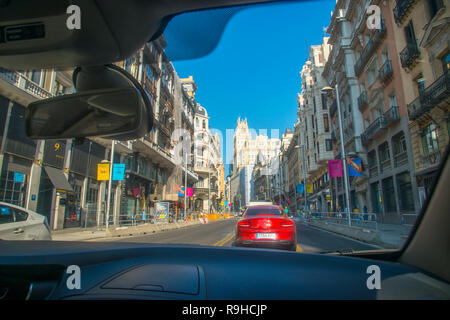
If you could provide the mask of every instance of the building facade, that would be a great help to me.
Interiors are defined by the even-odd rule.
[[[195,97],[183,84],[164,51],[166,44],[163,36],[146,45],[130,58],[117,64],[126,70],[139,81],[149,96],[153,107],[154,128],[142,138],[131,141],[113,141],[101,138],[86,139],[76,143],[72,140],[30,140],[25,136],[24,121],[26,106],[36,100],[74,92],[71,79],[71,71],[38,70],[24,71],[15,71],[0,69],[0,121],[1,125],[0,166],[1,171],[0,188],[0,200],[16,204],[35,211],[47,217],[52,229],[86,226],[99,226],[106,223],[108,191],[110,195],[109,222],[116,225],[129,223],[133,219],[147,219],[156,201],[170,202],[170,211],[179,215],[184,209],[184,197],[179,196],[180,187],[193,187],[199,180],[199,174],[195,172],[195,156],[189,155],[194,149],[180,153],[176,146],[184,136],[195,139],[195,117],[199,109]],[[97,181],[97,165],[102,162],[109,162],[113,156],[113,163],[124,163],[126,167],[124,181],[113,181],[110,192],[107,181]],[[194,210],[194,196],[187,199],[187,210]],[[220,152],[216,152],[215,162],[221,163]],[[177,134],[175,129],[182,129],[183,134]],[[110,154],[114,143],[114,155]],[[192,161],[178,161],[187,158]],[[210,141],[217,144],[218,139]]]

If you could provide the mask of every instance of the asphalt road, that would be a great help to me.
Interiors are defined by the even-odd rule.
[[[114,241],[126,242],[149,243],[191,244],[223,246],[231,246],[234,240],[237,219],[230,219],[206,224],[196,225],[180,229],[166,231],[149,235],[115,239]],[[341,249],[366,250],[377,249],[377,247],[326,231],[297,222],[297,251],[302,252],[316,252],[333,251]]]

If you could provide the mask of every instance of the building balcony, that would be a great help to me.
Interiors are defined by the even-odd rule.
[[[403,68],[408,69],[409,69],[414,66],[420,56],[420,51],[416,43],[409,43],[400,53],[400,57],[401,63]]]
[[[387,127],[393,123],[399,120],[400,120],[400,118],[398,108],[397,106],[393,106],[384,114],[385,118],[385,127]]]
[[[370,177],[374,177],[378,176],[378,168],[375,164],[374,166],[369,167],[369,175]]]
[[[363,144],[366,144],[375,136],[382,130],[385,129],[385,121],[386,123],[385,115],[381,115],[380,117],[373,121],[361,136],[361,140]]]
[[[379,79],[381,83],[385,84],[389,82],[392,78],[393,74],[392,65],[390,60],[386,60],[384,64],[382,66],[379,71]]]
[[[394,18],[396,23],[398,24],[402,22],[407,15],[412,9],[414,5],[419,0],[397,0],[395,8],[393,10]]]
[[[40,99],[44,99],[49,98],[53,96],[53,94],[47,91],[41,87],[37,84],[27,78],[20,73],[16,71],[11,71],[0,67],[0,79],[1,79],[29,94],[35,98]]]
[[[442,102],[446,100],[450,97],[450,73],[446,73],[439,78],[432,84],[423,91],[412,103],[408,104],[408,113],[410,121],[414,121],[423,115]]]
[[[408,163],[408,160],[407,153],[405,150],[404,152],[398,153],[393,155],[394,159],[394,166],[396,167],[400,167]]]
[[[364,90],[358,98],[358,106],[361,111],[362,111],[362,110],[367,104],[367,92],[365,91]]]
[[[355,73],[358,77],[361,73],[365,65],[369,60],[372,56],[377,47],[378,47],[386,36],[386,27],[382,19],[380,23],[381,24],[380,29],[377,29],[368,42],[365,47],[360,57],[356,62],[354,67]]]

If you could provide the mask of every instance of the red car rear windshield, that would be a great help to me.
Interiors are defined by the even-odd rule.
[[[281,216],[285,214],[279,209],[277,208],[248,208],[246,214],[247,216],[264,215],[274,215]]]

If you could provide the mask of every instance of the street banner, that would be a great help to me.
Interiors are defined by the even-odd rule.
[[[347,164],[348,168],[349,176],[362,176],[362,163],[360,158],[351,158],[347,159]]]
[[[221,205],[224,206],[224,201],[221,201]]]
[[[178,190],[178,196],[180,197],[184,197],[185,193],[185,188],[183,187],[179,187]]]
[[[228,207],[228,201],[225,201],[224,203],[225,207]]]
[[[230,207],[233,205],[230,203],[227,205]]]
[[[187,187],[186,192],[187,197],[192,197],[193,195],[193,188],[188,188]]]
[[[125,164],[123,163],[114,163],[113,165],[112,180],[115,181],[122,181],[124,180],[125,170]]]
[[[304,193],[304,184],[297,184],[297,193],[301,194]]]
[[[335,159],[331,160],[328,160],[329,173],[329,177],[331,178],[336,177],[343,177],[343,173],[342,160],[340,159]]]
[[[23,173],[15,172],[14,173],[14,183],[23,183],[24,181],[24,179],[25,175]]]
[[[313,184],[306,184],[307,192],[307,193],[311,193],[312,195],[313,191]]]
[[[155,205],[156,220],[160,222],[166,222],[168,221],[169,209],[169,203],[167,202],[156,202]]]
[[[99,163],[97,166],[97,180],[100,181],[105,181],[109,180],[109,172],[110,164],[108,163]]]

